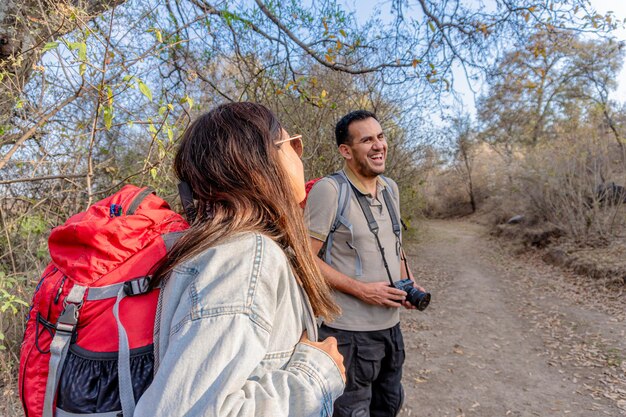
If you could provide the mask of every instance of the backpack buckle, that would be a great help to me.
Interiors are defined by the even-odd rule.
[[[62,312],[57,321],[56,327],[56,331],[66,332],[69,333],[73,333],[77,323],[78,319],[78,311],[80,306],[76,304],[72,303],[68,303]]]
[[[149,285],[151,277],[146,275],[145,277],[141,277],[124,282],[123,286],[125,295],[128,296],[132,296],[141,295],[146,293],[150,291]]]

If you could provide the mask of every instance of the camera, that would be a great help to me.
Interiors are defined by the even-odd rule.
[[[429,304],[431,298],[431,294],[427,292],[423,292],[419,290],[414,287],[414,282],[410,279],[405,279],[398,281],[394,282],[394,287],[403,291],[407,292],[406,299],[408,301],[419,310],[422,311],[426,309]]]

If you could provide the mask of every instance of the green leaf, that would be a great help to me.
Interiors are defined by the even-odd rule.
[[[167,135],[169,140],[172,141],[174,136],[172,128],[168,126],[167,131]]]
[[[87,57],[86,56],[86,47],[87,47],[85,42],[81,42],[79,45],[78,50],[78,56],[81,61],[86,61]]]
[[[84,61],[86,61],[86,43],[84,42],[71,42],[67,43],[67,47],[68,46],[70,50],[78,50],[78,56],[79,60]]]
[[[156,180],[157,174],[157,169],[154,167],[150,169],[150,174],[153,180]]]
[[[150,89],[146,84],[139,80],[138,83],[139,90],[140,90],[142,94],[146,96],[149,100],[150,101],[152,101],[153,97],[152,98],[152,93]]]
[[[185,100],[189,105],[190,110],[193,107],[194,101],[190,96],[185,96],[183,99],[185,103]]]
[[[163,159],[166,155],[165,147],[164,146],[162,142],[162,141],[159,140],[157,141],[158,145],[158,153],[159,159]]]
[[[59,46],[59,42],[49,42],[45,44],[42,50],[42,52],[46,52],[50,50],[55,49]]]
[[[235,16],[230,12],[226,10],[225,10],[221,12],[222,19],[223,17],[225,21],[229,26],[232,25],[232,22]]]
[[[428,22],[428,25],[432,32],[435,32],[435,26],[432,20]]]
[[[33,234],[39,235],[45,232],[49,227],[47,223],[44,218],[38,215],[33,216],[29,216],[25,217],[20,221],[19,227],[19,232],[21,236],[27,236]]]
[[[112,126],[113,114],[113,107],[111,106],[106,106],[108,107],[104,107],[103,116],[103,118],[105,125],[106,130],[110,130]]]
[[[155,36],[157,40],[159,43],[163,43],[163,39],[162,34],[160,30],[155,28],[154,30]]]
[[[21,299],[17,298],[15,298],[14,302],[23,306],[27,307],[31,306],[27,302]]]
[[[86,70],[86,65],[85,63],[81,63],[79,66],[79,75],[83,76]]]
[[[109,106],[112,106],[113,104],[113,94],[112,90],[110,86],[107,86],[107,101]]]

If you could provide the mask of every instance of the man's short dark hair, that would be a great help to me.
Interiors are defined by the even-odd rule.
[[[342,117],[336,125],[335,129],[335,133],[336,141],[338,147],[342,144],[350,144],[352,139],[349,136],[349,125],[353,122],[367,119],[372,118],[378,121],[377,117],[374,113],[364,110],[357,110],[349,113]]]

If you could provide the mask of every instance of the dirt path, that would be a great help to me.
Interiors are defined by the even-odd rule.
[[[400,416],[486,416],[501,417],[543,416],[626,416],[626,362],[625,313],[626,297],[596,283],[590,283],[544,264],[531,254],[515,257],[486,235],[482,227],[464,222],[427,222],[419,244],[407,248],[417,280],[433,293],[432,303],[425,312],[403,312],[402,321],[407,355],[404,378],[406,401]]]

